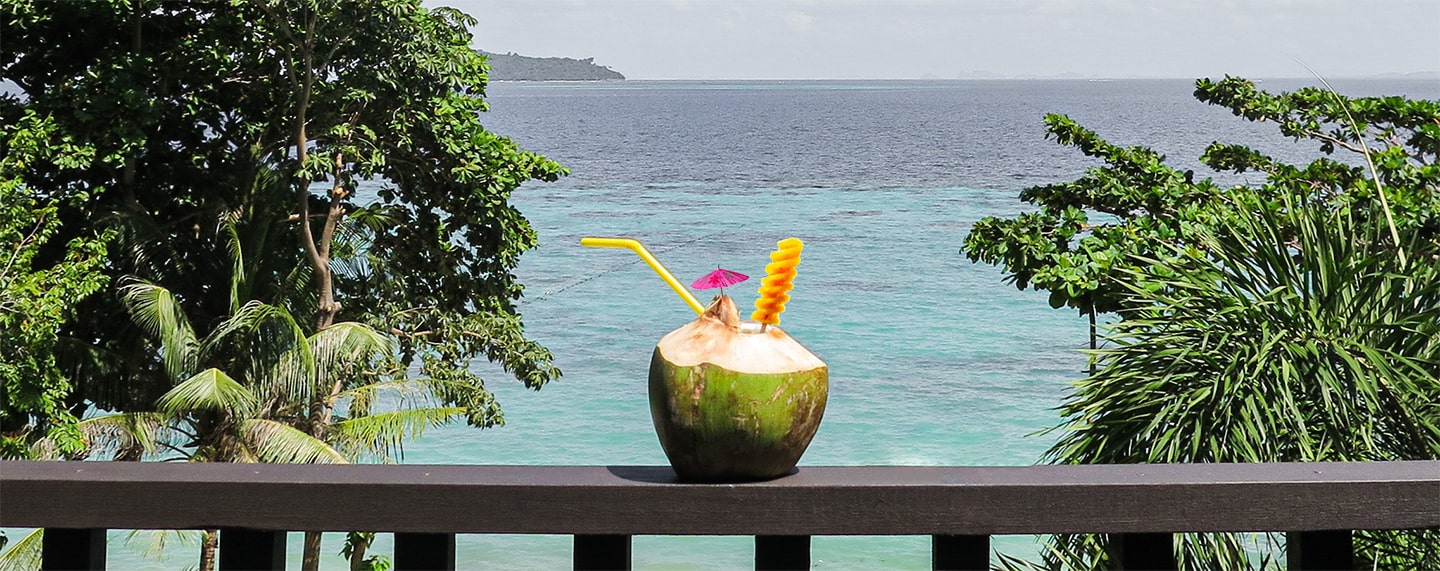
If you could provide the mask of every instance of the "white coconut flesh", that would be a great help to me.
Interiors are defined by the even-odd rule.
[[[760,324],[752,322],[740,322],[735,304],[728,296],[719,296],[699,318],[664,336],[657,345],[660,354],[673,366],[690,367],[707,363],[735,372],[755,374],[779,374],[807,371],[825,367],[825,363],[778,327],[769,326],[762,329]]]

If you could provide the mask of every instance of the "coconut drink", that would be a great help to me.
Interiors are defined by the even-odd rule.
[[[791,473],[819,427],[828,395],[828,368],[824,362],[777,326],[793,282],[802,244],[793,238],[780,242],[760,287],[752,321],[741,321],[736,303],[723,293],[699,310],[699,318],[663,336],[652,353],[648,381],[650,411],[659,440],[671,465],[682,480],[708,482],[765,480]],[[582,245],[630,248],[640,254],[693,309],[701,306],[637,241],[622,239],[585,238]]]
[[[729,296],[718,296],[700,317],[662,337],[653,354],[649,374],[649,394],[651,415],[662,446],[673,468],[682,479],[701,481],[733,481],[777,478],[792,471],[819,427],[828,394],[828,370],[825,363],[778,327],[764,327],[760,323],[739,321],[737,308]]]

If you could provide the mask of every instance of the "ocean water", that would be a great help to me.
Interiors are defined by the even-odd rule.
[[[1095,162],[1043,138],[1044,113],[1063,112],[1119,144],[1148,144],[1203,177],[1213,174],[1195,159],[1212,140],[1250,143],[1280,158],[1300,160],[1316,152],[1278,135],[1273,125],[1253,125],[1192,99],[1190,81],[760,82],[636,82],[589,84],[495,84],[486,126],[562,162],[573,174],[555,183],[527,184],[513,198],[540,234],[540,246],[523,257],[517,272],[527,289],[521,308],[529,335],[551,349],[565,376],[535,393],[487,364],[476,364],[505,409],[507,426],[483,431],[456,425],[430,432],[405,448],[405,463],[665,465],[649,416],[645,377],[654,343],[695,316],[635,255],[622,250],[580,248],[581,236],[636,237],[686,283],[719,266],[749,274],[753,280],[727,290],[747,312],[775,241],[797,235],[807,245],[781,326],[831,366],[830,396],[823,423],[800,465],[1027,465],[1036,463],[1054,437],[1038,433],[1060,421],[1054,410],[1085,368],[1086,321],[1070,310],[1051,310],[1043,293],[1016,291],[996,268],[970,263],[958,250],[972,223],[988,215],[1011,216],[1026,209],[1015,194],[1026,186],[1074,179]],[[637,569],[742,569],[750,567],[754,548],[748,537],[636,537],[632,556]],[[816,569],[929,569],[928,537],[816,537],[811,550]],[[563,536],[466,536],[456,541],[462,568],[557,569],[570,565],[570,538]],[[1348,94],[1400,94],[1440,100],[1440,82],[1340,81],[1335,87]],[[165,562],[142,559],[117,531],[109,549],[116,569],[181,568],[190,560],[176,552]],[[994,546],[1012,555],[1035,554],[1035,537],[1003,537]],[[343,569],[339,536],[327,537],[325,569]],[[1266,89],[1291,89],[1308,82],[1269,80]],[[298,566],[299,534],[292,534],[292,567]],[[456,506],[483,519],[485,506]],[[1258,182],[1251,177],[1222,177],[1226,183]],[[389,537],[382,537],[375,552],[389,551]]]

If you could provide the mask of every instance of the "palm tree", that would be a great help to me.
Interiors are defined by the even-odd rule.
[[[471,385],[439,379],[409,378],[396,361],[390,338],[356,322],[339,322],[307,337],[285,309],[255,301],[246,302],[202,339],[196,336],[180,304],[165,287],[134,280],[122,287],[123,298],[135,322],[158,344],[165,368],[176,384],[157,403],[158,413],[131,413],[98,417],[85,422],[120,457],[134,457],[151,442],[191,461],[291,463],[338,463],[367,460],[392,461],[403,452],[403,442],[420,436],[426,430],[468,416],[469,408],[445,404],[457,400],[455,393],[471,390]],[[307,532],[307,558],[318,563],[319,533]],[[212,561],[213,536],[204,543],[202,565]],[[165,432],[183,437],[178,443],[159,435]],[[364,560],[364,546],[360,546],[355,560]]]
[[[307,357],[309,346],[294,319],[281,308],[251,300],[201,338],[197,337],[178,301],[168,290],[155,284],[134,281],[122,287],[122,296],[134,322],[158,343],[163,365],[174,386],[156,402],[159,413],[168,420],[164,430],[184,437],[180,444],[155,439],[177,455],[190,461],[294,463],[345,463],[345,458],[326,443],[283,421],[296,402],[275,379],[303,378],[312,362]],[[215,530],[205,530],[199,569],[207,571],[213,568],[216,539]],[[225,371],[234,371],[244,382],[238,381]]]
[[[359,322],[339,322],[309,334],[294,316],[315,311],[309,266],[299,265],[287,272],[273,260],[245,256],[246,247],[264,247],[265,229],[246,230],[237,212],[220,212],[217,233],[225,261],[207,261],[211,269],[228,269],[225,280],[203,289],[220,293],[220,299],[181,300],[166,287],[136,278],[124,280],[118,292],[125,312],[151,346],[135,343],[135,350],[158,356],[155,370],[169,380],[170,388],[153,401],[154,411],[91,416],[78,424],[89,445],[86,454],[92,458],[285,463],[393,462],[403,455],[403,442],[420,436],[427,429],[463,419],[490,418],[493,398],[471,379],[411,378],[398,359],[393,338]],[[384,212],[361,210],[338,226],[333,261],[341,275],[364,273],[370,226],[385,224]],[[163,261],[146,253],[165,249],[152,243],[154,221],[142,212],[119,217],[133,233],[121,249],[134,253],[136,267],[167,279],[209,280],[191,274],[174,276]],[[305,569],[319,566],[320,533],[306,533]],[[202,571],[213,562],[215,535],[207,534],[202,551]],[[54,443],[43,440],[33,446],[38,457],[54,457]],[[352,542],[352,561],[363,562],[367,542]],[[196,306],[207,323],[192,323],[186,310]],[[269,304],[252,298],[257,294],[273,298]]]
[[[228,286],[230,311],[204,340],[197,339],[180,306],[168,289],[136,280],[121,290],[132,320],[160,347],[161,359],[175,386],[160,399],[160,412],[182,420],[179,430],[191,440],[182,448],[211,461],[303,462],[394,461],[405,440],[418,437],[424,430],[474,415],[475,386],[438,379],[410,379],[398,361],[392,339],[359,322],[336,322],[306,337],[292,311],[313,312],[315,301],[306,285],[311,278],[306,265],[298,265],[278,282],[261,287],[256,279],[274,279],[276,270],[245,256],[244,244],[264,244],[259,238],[242,239],[237,214],[222,215],[219,230],[231,265]],[[360,250],[358,226],[346,220],[335,239],[337,263],[352,265]],[[307,531],[303,569],[318,568],[321,534]],[[262,291],[275,295],[277,305],[244,299]],[[365,544],[357,542],[352,560],[364,561]],[[195,376],[180,382],[181,374]],[[200,372],[198,362],[210,368]]]
[[[1176,251],[1133,272],[1129,295],[1137,309],[1113,326],[1106,338],[1113,346],[1096,352],[1102,369],[1080,382],[1062,406],[1061,437],[1046,456],[1055,463],[1135,463],[1440,460],[1440,267],[1428,256],[1399,256],[1399,250],[1422,251],[1416,230],[1401,231],[1399,244],[1372,213],[1340,211],[1293,201],[1267,205],[1258,195],[1242,194],[1236,200],[1236,215],[1200,235],[1199,246]],[[1440,568],[1440,533],[1430,532],[1359,532],[1361,557],[1381,568]],[[1185,568],[1250,568],[1244,550],[1234,535],[1186,536],[1181,553]],[[1057,536],[1048,563],[1069,568],[1103,566],[1103,539],[1092,536]]]

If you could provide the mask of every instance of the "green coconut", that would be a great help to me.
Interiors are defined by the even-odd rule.
[[[778,327],[740,321],[735,304],[728,296],[718,296],[700,317],[661,338],[653,354],[649,374],[649,396],[652,416],[662,447],[680,478],[692,481],[738,481],[771,479],[791,473],[810,442],[821,421],[828,394],[828,370],[825,363]]]

